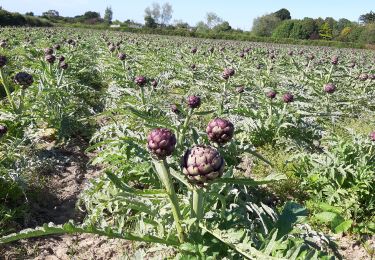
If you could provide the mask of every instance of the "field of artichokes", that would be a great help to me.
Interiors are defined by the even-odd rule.
[[[90,233],[133,241],[133,246],[160,258],[199,259],[340,259],[338,234],[373,237],[375,226],[375,51],[285,45],[129,34],[119,32],[70,29],[32,29],[0,28],[0,244],[38,236],[68,233]],[[90,180],[89,185],[81,193],[77,208],[85,213],[81,221],[71,221],[61,225],[50,224],[21,231],[23,221],[29,210],[29,202],[43,182],[40,174],[49,163],[48,158],[39,156],[44,150],[63,146],[76,137],[89,143],[90,163],[101,168],[99,176]],[[363,241],[367,246],[369,257],[375,251]]]

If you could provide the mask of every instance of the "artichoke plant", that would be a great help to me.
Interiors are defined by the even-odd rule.
[[[324,88],[324,92],[331,94],[335,92],[336,90],[336,86],[334,84],[330,83],[329,83],[325,85]]]
[[[4,67],[7,63],[7,58],[4,56],[0,55],[0,68]]]
[[[172,154],[175,148],[176,142],[176,137],[171,130],[170,130],[166,128],[159,128],[152,130],[149,134],[147,138],[147,144],[148,148],[155,157],[159,159],[163,159]]]
[[[176,114],[180,114],[178,113],[180,112],[178,106],[175,104],[171,104],[170,107],[171,111]]]
[[[189,107],[193,109],[195,108],[199,108],[201,104],[201,100],[199,96],[193,95],[192,96],[188,96],[187,101]]]
[[[286,103],[290,103],[294,101],[294,97],[291,93],[287,92],[289,93],[285,93],[282,98],[285,104]]]
[[[234,125],[229,121],[225,119],[220,118],[216,118],[209,122],[209,123],[206,129],[206,133],[207,133],[209,139],[214,142],[219,144],[223,144],[226,143],[231,140],[234,134]]]
[[[66,70],[68,68],[68,64],[65,62],[61,62],[59,65],[60,68],[64,70]]]
[[[24,88],[26,88],[32,85],[34,81],[33,80],[33,76],[25,72],[20,72],[16,74],[14,78],[15,83],[23,87]]]
[[[208,146],[198,145],[186,151],[182,159],[182,164],[183,172],[191,183],[202,185],[222,176],[224,170],[225,162],[223,158],[220,154],[214,147]]]
[[[375,131],[373,131],[370,135],[370,140],[375,142]]]
[[[240,86],[236,87],[236,92],[239,93],[239,94],[244,92],[245,88],[244,86]]]
[[[52,55],[53,53],[53,49],[51,48],[45,48],[44,50],[44,54],[47,55]]]
[[[50,54],[49,54],[45,56],[45,60],[49,63],[51,64],[55,62],[56,58],[54,55]]]
[[[273,90],[271,90],[267,92],[266,95],[268,98],[273,99],[275,98],[277,93]]]
[[[332,56],[331,63],[333,65],[337,65],[338,63],[338,58],[339,60],[338,56],[334,56],[333,58]]]
[[[0,139],[2,137],[7,133],[8,129],[6,125],[0,125]]]
[[[124,53],[119,53],[118,55],[118,59],[121,59],[119,60],[124,61],[126,58],[126,54]]]
[[[134,82],[139,86],[143,86],[147,83],[147,79],[143,76],[136,76]]]
[[[223,79],[227,80],[231,77],[234,76],[235,72],[235,70],[231,68],[225,68],[222,74]]]

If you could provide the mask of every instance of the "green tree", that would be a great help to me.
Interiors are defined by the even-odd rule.
[[[289,10],[288,10],[284,8],[283,8],[279,10],[274,13],[275,16],[279,18],[279,19],[283,21],[284,20],[290,20],[291,18],[291,16]]]
[[[319,27],[317,25],[315,20],[311,18],[306,17],[301,21],[302,29],[302,39],[308,39],[312,38],[312,36],[319,33],[318,30]]]
[[[161,13],[161,8],[159,4],[154,2],[152,5],[152,7],[146,7],[145,12],[145,17],[149,17],[153,18],[153,19],[156,24],[160,23]]]
[[[87,20],[88,19],[99,19],[100,17],[100,13],[91,11],[88,11],[84,13],[83,18]]]
[[[369,11],[371,12],[364,14],[359,17],[360,22],[364,24],[366,24],[375,23],[375,13],[373,11]]]
[[[59,12],[55,10],[49,10],[47,11],[42,13],[42,16],[44,16],[48,18],[54,18],[59,17]]]
[[[112,22],[113,16],[113,12],[111,7],[107,7],[105,10],[104,17],[104,21],[110,24]]]
[[[257,36],[268,37],[272,35],[272,33],[277,26],[281,23],[281,20],[273,14],[269,14],[271,15],[265,15],[254,19],[252,30],[253,33]]]
[[[34,16],[34,13],[32,12],[26,12],[25,15],[28,16]]]
[[[156,28],[157,26],[157,24],[155,20],[152,16],[148,15],[147,16],[146,15],[144,19],[145,21],[145,27],[150,28]]]
[[[364,43],[375,44],[375,23],[371,23],[367,25],[366,26],[362,32],[359,37],[359,41]]]
[[[326,21],[320,28],[319,32],[319,36],[324,39],[327,40],[331,40],[332,38],[332,29],[328,23]]]
[[[207,25],[207,24],[202,21],[201,21],[199,22],[198,22],[195,28],[195,32],[196,31],[200,33],[206,33],[210,29]]]
[[[353,24],[350,20],[344,18],[340,18],[337,23],[337,30],[339,30],[341,32],[344,28],[349,27]]]
[[[173,9],[171,4],[167,3],[166,3],[162,5],[161,19],[161,24],[163,25],[167,25],[170,21],[172,19]]]
[[[291,31],[293,28],[295,21],[293,20],[285,20],[276,27],[272,34],[272,37],[277,38],[289,38]]]
[[[213,30],[219,32],[227,32],[232,30],[232,28],[229,23],[230,22],[225,21],[213,27]]]
[[[216,13],[212,12],[208,12],[206,15],[207,26],[211,29],[216,26],[223,22],[223,19],[219,17]]]

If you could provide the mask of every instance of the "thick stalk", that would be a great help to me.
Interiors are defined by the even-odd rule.
[[[140,89],[141,93],[141,98],[142,104],[144,107],[146,103],[145,102],[145,96],[144,89],[141,85]]]
[[[15,113],[17,109],[13,99],[11,95],[10,89],[8,87],[5,81],[5,77],[4,77],[2,69],[0,67],[0,77],[2,81],[2,83],[4,87],[8,100],[11,105],[11,106],[13,109]]]
[[[59,87],[61,83],[63,77],[64,71],[62,68],[61,71],[57,84],[57,87]]]
[[[331,65],[331,67],[328,75],[326,81],[326,83],[329,83],[331,79],[333,71],[334,65]]]
[[[239,94],[237,98],[236,109],[240,109],[239,108],[241,100],[241,96],[243,95]]]
[[[187,129],[189,125],[190,120],[193,114],[193,110],[194,109],[190,108],[187,116],[185,119],[185,121],[180,133],[179,132],[178,141],[178,146],[180,147],[182,144],[185,137],[185,134]]]
[[[172,181],[168,165],[165,159],[161,160],[154,160],[154,164],[159,178],[163,184],[165,188],[169,198],[172,210],[172,212],[180,242],[183,243],[184,241],[184,233],[183,229],[181,225],[181,219],[182,219],[180,210],[178,200]]]
[[[227,82],[224,83],[222,98],[220,105],[219,112],[220,110],[220,114],[223,114],[224,110],[225,101],[226,97],[226,88]]]
[[[192,209],[191,214],[192,218],[196,218],[196,228],[200,227],[199,226],[199,223],[200,221],[203,217],[204,216],[203,203],[204,198],[203,197],[203,191],[201,188],[197,187],[193,189],[192,204]]]
[[[24,106],[24,105],[25,89],[23,88],[21,88],[21,94],[19,107],[18,112],[21,113],[22,113]]]

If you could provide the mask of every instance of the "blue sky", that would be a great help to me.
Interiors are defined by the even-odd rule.
[[[198,21],[203,20],[207,12],[214,12],[227,21],[235,28],[240,28],[247,31],[251,28],[253,19],[261,15],[275,11],[281,8],[286,8],[290,11],[293,18],[313,17],[313,18],[330,16],[336,19],[344,17],[356,22],[359,16],[372,10],[375,11],[375,0],[278,0],[194,0],[185,1],[179,0],[160,1],[150,0],[137,0],[135,1],[125,0],[21,0],[1,0],[0,5],[6,10],[23,13],[31,11],[38,15],[47,10],[54,9],[60,12],[60,15],[67,16],[73,16],[82,14],[87,10],[100,12],[103,16],[106,6],[112,6],[114,13],[114,19],[118,19],[122,21],[129,19],[143,23],[144,9],[149,6],[154,2],[164,3],[169,2],[173,7],[174,11],[172,20],[177,19],[181,19],[194,26]]]

